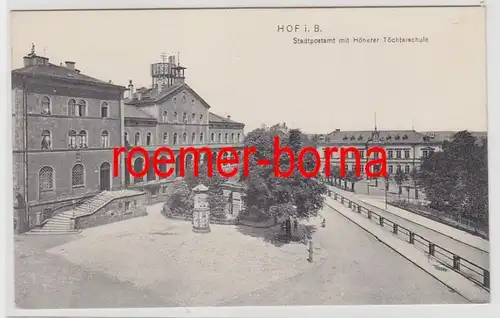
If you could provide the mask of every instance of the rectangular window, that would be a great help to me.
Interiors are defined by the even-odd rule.
[[[389,174],[391,174],[393,173],[393,167],[394,166],[390,165],[388,167],[389,172],[388,170]]]
[[[396,158],[399,159],[401,158],[401,150],[396,150]]]
[[[394,151],[390,150],[386,153],[388,154],[388,158],[391,159],[393,158],[393,152]]]
[[[125,202],[125,211],[128,211],[130,208],[130,201],[126,201],[128,202]]]
[[[405,158],[408,159],[410,158],[410,150],[406,150],[404,151],[405,155]]]

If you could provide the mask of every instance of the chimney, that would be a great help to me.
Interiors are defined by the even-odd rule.
[[[81,71],[79,69],[75,69],[75,72],[79,74],[80,74]]]
[[[335,129],[335,132],[340,132],[340,129]]]
[[[67,68],[71,70],[75,70],[75,62],[71,61],[65,61],[66,68]]]
[[[227,115],[227,120],[231,120],[231,116],[229,115]]]
[[[129,83],[128,88],[129,92],[128,96],[131,100],[133,98],[134,92],[134,86],[131,79],[130,81],[129,79]]]
[[[112,80],[109,80],[108,82],[109,84],[113,84]]]

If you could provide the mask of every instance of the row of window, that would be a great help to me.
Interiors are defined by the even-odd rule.
[[[78,134],[75,130],[71,130],[68,134],[68,147],[72,149],[81,148],[88,148],[88,135],[86,131],[82,129]],[[51,132],[45,129],[42,133],[41,150],[48,150],[52,149],[52,139]],[[110,139],[108,131],[104,130],[101,134],[100,147],[105,148],[110,147]]]
[[[176,133],[173,133],[173,145],[182,144],[202,144],[205,142],[203,133],[199,134],[198,139],[196,133],[192,132],[190,141],[188,138],[188,134],[183,132],[182,136],[182,140],[178,140],[180,136]],[[234,143],[241,142],[241,134],[239,133],[236,134],[232,133],[229,140],[229,135],[227,132],[224,136],[224,143]],[[222,143],[222,133],[215,134],[211,132],[210,143]],[[141,136],[140,132],[136,132],[134,136],[134,145],[141,145]],[[146,135],[146,145],[152,145],[153,143],[152,133],[148,132]],[[163,135],[163,144],[170,144],[169,133],[165,132]],[[125,133],[125,140],[126,144],[130,144],[128,133]]]
[[[75,117],[83,117],[87,116],[87,103],[85,100],[81,100],[69,99],[68,102],[68,115]],[[49,115],[52,114],[52,104],[50,98],[46,96],[44,96],[40,99],[41,113],[45,115]],[[105,118],[109,116],[109,106],[107,102],[101,102],[101,118]]]
[[[39,186],[39,190],[55,190],[55,170],[49,166],[45,166],[40,169],[38,179]],[[76,164],[72,167],[71,174],[71,182],[72,188],[77,188],[85,186],[85,167],[81,164]],[[101,171],[109,172],[110,164],[105,161],[101,166]]]
[[[391,174],[395,173],[395,171],[402,171],[402,167],[401,165],[397,165],[395,170],[393,165],[388,165],[388,173]],[[346,164],[346,170],[353,171],[355,171],[356,167],[356,165],[355,164],[351,165]],[[404,173],[410,174],[411,169],[409,165],[405,165],[404,168]],[[361,174],[362,173],[364,173],[364,165],[360,165]]]
[[[189,119],[188,118],[188,113],[184,112],[182,117],[182,121],[179,121],[179,116],[178,112],[173,112],[173,117],[171,121],[170,120],[168,111],[164,111],[162,115],[162,121],[164,122],[183,123],[187,124],[188,123],[195,124],[196,122],[197,117],[195,113],[192,113]],[[199,124],[203,123],[204,115],[200,113],[199,118]]]
[[[391,150],[387,150],[387,158],[390,159],[403,159],[402,155],[403,151],[404,151],[404,159],[410,159],[410,150]],[[429,155],[434,151],[432,150],[423,150],[421,154],[425,157]],[[359,150],[360,158],[364,158],[365,153],[363,150]],[[354,158],[355,154],[353,152],[349,152],[348,154],[348,158]],[[375,153],[375,158],[377,158],[378,153]]]

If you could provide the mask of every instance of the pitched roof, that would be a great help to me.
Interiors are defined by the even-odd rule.
[[[109,83],[89,76],[83,74],[76,70],[73,70],[63,66],[59,66],[51,63],[46,64],[48,65],[32,65],[13,70],[11,74],[25,75],[38,77],[39,76],[47,77],[73,82],[77,81],[99,86],[113,88],[117,88],[125,90],[125,87]]]
[[[175,84],[169,87],[163,88],[160,92],[158,87],[148,88],[139,88],[134,95],[133,99],[128,98],[123,101],[127,104],[131,104],[140,106],[142,104],[147,104],[158,103],[169,96],[178,92],[184,89],[188,90],[192,94],[206,107],[210,109],[210,105],[200,96],[186,83],[178,83],[180,84]],[[138,98],[140,93],[141,96],[140,99]]]
[[[373,143],[396,144],[408,144],[425,142],[425,135],[413,130],[400,130],[374,131],[368,130],[366,131],[335,131],[327,135],[326,134],[325,142],[329,143],[348,144],[365,144],[368,142]]]
[[[130,118],[136,118],[147,119],[156,120],[156,118],[135,106],[133,105],[124,105],[124,116]]]
[[[430,136],[435,140],[440,142],[447,141],[451,140],[453,136],[458,132],[456,131],[426,131],[421,133]],[[486,138],[487,136],[487,132],[477,131],[469,131],[470,134],[478,139]]]

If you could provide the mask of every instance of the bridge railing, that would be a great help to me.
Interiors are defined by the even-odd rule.
[[[388,229],[399,238],[413,245],[418,249],[424,252],[430,257],[432,256],[445,266],[451,269],[489,291],[490,289],[490,271],[456,254],[416,233],[402,226],[372,210],[350,199],[332,191],[329,191],[329,196],[332,195],[335,201],[340,201],[343,205],[347,205],[350,209],[358,213],[367,217],[368,219],[378,223],[382,227]]]

